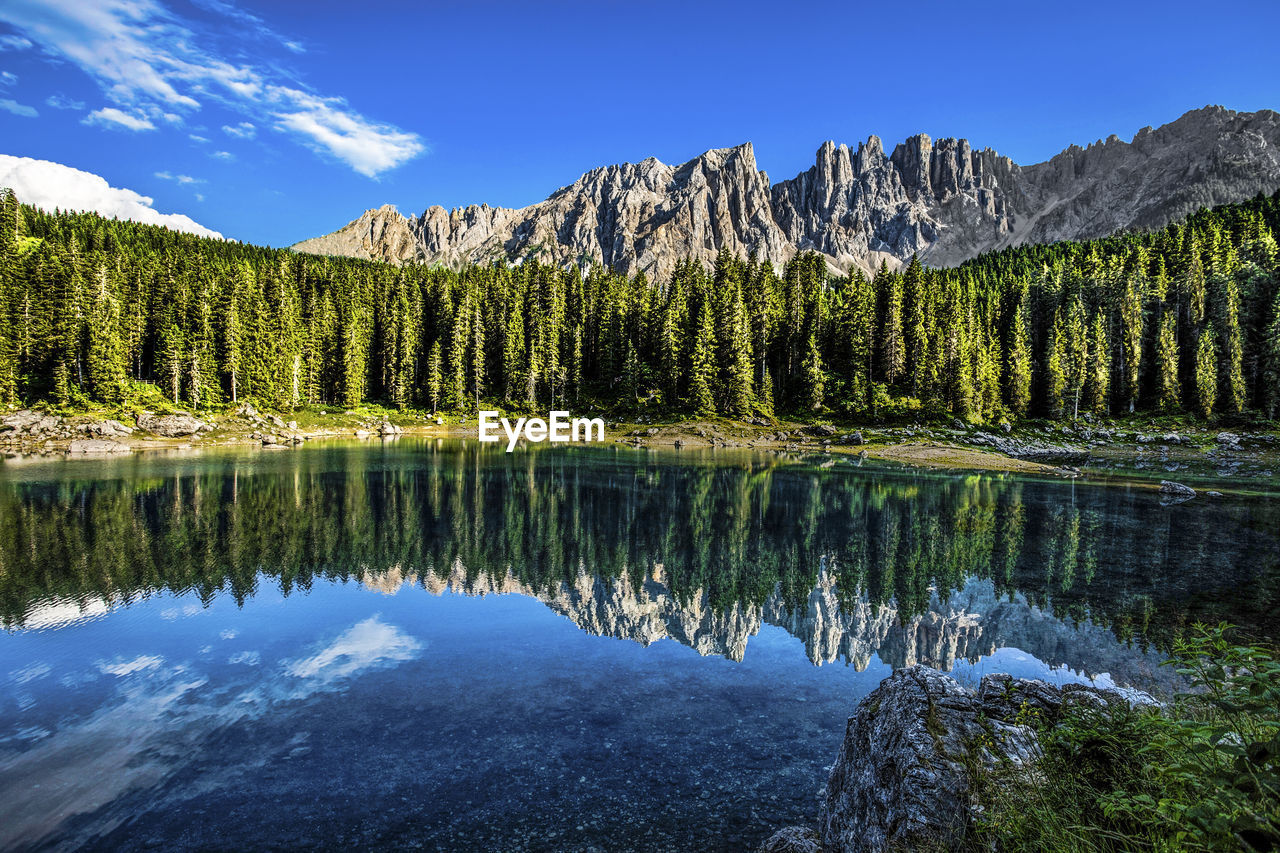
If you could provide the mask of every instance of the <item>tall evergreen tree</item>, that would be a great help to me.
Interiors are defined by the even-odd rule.
[[[1217,349],[1216,336],[1211,327],[1202,332],[1196,347],[1195,375],[1196,407],[1200,415],[1207,418],[1214,410],[1217,393],[1218,374],[1217,367]]]

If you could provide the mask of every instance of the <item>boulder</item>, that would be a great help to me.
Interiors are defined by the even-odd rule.
[[[832,770],[819,814],[819,832],[825,853],[869,853],[893,849],[960,849],[972,818],[970,765],[993,769],[1002,762],[1021,769],[1038,755],[1036,738],[1030,727],[985,719],[980,697],[948,676],[921,664],[896,671],[858,705],[854,716],[850,718],[838,758]]]
[[[918,665],[896,671],[859,703],[849,724],[820,806],[818,832],[822,851],[829,853],[869,853],[892,850],[961,850],[981,808],[973,794],[975,772],[995,782],[1035,773],[1040,747],[1032,723],[1055,725],[1068,707],[1085,706],[1105,711],[1122,706],[1159,705],[1148,694],[1075,684],[1058,687],[1042,681],[985,675],[977,693],[932,668]]]
[[[832,436],[838,432],[834,426],[827,424],[820,424],[814,426],[809,429],[810,434],[817,436]]]
[[[378,433],[383,436],[399,434],[403,432],[402,428],[388,421],[382,422],[378,428]]]
[[[137,417],[137,428],[165,437],[177,437],[191,435],[212,429],[211,425],[189,414],[178,414],[162,416],[158,416],[151,414],[142,414]]]
[[[1165,480],[1160,482],[1159,492],[1163,494],[1184,498],[1194,498],[1197,492],[1192,488],[1183,484],[1172,481]]]
[[[277,415],[273,414],[269,414],[266,419],[278,429],[286,429],[286,423]]]
[[[128,445],[108,439],[79,439],[70,441],[69,452],[90,454],[103,453],[127,453],[132,450]]]
[[[764,842],[758,849],[758,853],[823,853],[818,835],[812,828],[793,826],[778,830]]]
[[[80,428],[87,434],[107,437],[118,436],[126,436],[133,433],[134,429],[116,420],[105,420],[84,425]]]
[[[261,419],[260,414],[255,407],[248,403],[242,403],[235,408],[233,415],[246,418],[253,420],[257,420]]]

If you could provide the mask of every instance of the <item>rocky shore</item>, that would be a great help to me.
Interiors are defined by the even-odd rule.
[[[1181,486],[1175,478],[1185,474],[1244,479],[1275,477],[1280,470],[1280,435],[1264,431],[1228,431],[1203,428],[1175,431],[1082,421],[1074,425],[978,427],[957,421],[947,426],[845,426],[766,419],[648,422],[643,418],[636,422],[609,422],[606,433],[608,440],[630,446],[680,449],[733,448],[800,454],[826,454],[930,468],[1042,474],[1073,478],[1085,472],[1121,471]],[[283,416],[243,403],[221,414],[139,412],[114,418],[90,414],[64,416],[28,408],[0,413],[0,454],[66,454],[92,456],[138,451],[238,444],[280,449],[317,439],[374,439],[410,435],[463,439],[476,437],[475,418],[441,417],[422,412],[388,412],[383,410],[303,411]],[[1195,494],[1168,492],[1173,497],[1190,497]]]
[[[1148,694],[1073,684],[1057,687],[1038,680],[1017,679],[1004,675],[986,675],[976,692],[923,664],[898,670],[856,706],[831,773],[813,826],[784,828],[759,847],[760,853],[878,853],[891,850],[962,851],[983,811],[977,793],[982,784],[1035,784],[1039,751],[1037,733],[1029,723],[1034,718],[1041,725],[1056,725],[1066,709],[1081,705],[1105,711],[1120,705],[1158,705]]]

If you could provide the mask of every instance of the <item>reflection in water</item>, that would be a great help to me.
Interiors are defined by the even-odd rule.
[[[320,451],[204,466],[115,471],[112,479],[0,482],[0,617],[7,628],[38,628],[86,618],[159,591],[196,591],[205,602],[224,589],[242,603],[266,580],[286,595],[319,579],[354,580],[389,590],[408,580],[435,591],[513,592],[536,597],[592,633],[649,641],[668,636],[703,653],[742,659],[747,638],[764,622],[782,626],[803,640],[813,663],[843,660],[861,668],[875,652],[898,667],[919,661],[943,668],[1013,644],[1091,672],[1112,665],[1094,631],[1073,644],[1062,624],[1104,626],[1121,642],[1164,649],[1192,620],[1229,621],[1274,637],[1280,566],[1280,504],[1264,498],[1165,507],[1152,490],[1001,478],[781,466],[772,458],[743,456],[733,464],[690,464],[654,454],[542,451],[508,455],[478,450],[476,445],[403,444],[378,452]]]
[[[1097,672],[1113,683],[1168,686],[1160,652],[1191,619],[1227,619],[1274,638],[1280,505],[1265,497],[1164,506],[1150,490],[982,476],[781,464],[772,456],[549,449],[514,454],[406,441],[393,445],[24,466],[0,474],[0,668],[0,847],[425,847],[437,849],[748,849],[779,825],[806,821],[852,705],[894,667],[922,661],[971,680],[992,669],[1066,680]]]

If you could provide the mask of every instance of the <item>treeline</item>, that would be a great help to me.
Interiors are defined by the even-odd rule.
[[[578,404],[713,415],[831,412],[869,418],[946,416],[975,421],[1133,412],[1258,413],[1274,418],[1280,409],[1280,194],[1206,211],[1156,233],[1011,249],[982,256],[955,269],[929,270],[915,260],[903,270],[833,279],[818,254],[801,254],[782,268],[721,252],[713,269],[685,261],[663,282],[594,268],[585,274],[532,262],[453,270],[310,256],[197,237],[89,214],[48,213],[23,205],[7,190],[0,203],[0,401],[127,404],[153,384],[172,402],[200,409],[248,399],[276,408],[374,403],[468,412],[482,402],[527,408]]]
[[[1253,505],[1250,525],[1238,526],[1239,506],[1207,504],[1191,514],[1171,514],[1151,490],[1101,489],[1075,493],[1071,483],[1038,483],[988,476],[945,477],[917,472],[881,472],[870,478],[770,459],[740,464],[668,464],[642,455],[539,450],[513,454],[487,452],[473,442],[447,447],[401,441],[377,451],[351,446],[326,454],[290,454],[207,470],[148,466],[141,476],[79,481],[0,482],[0,625],[15,629],[49,601],[125,602],[164,591],[199,594],[206,602],[222,592],[244,602],[265,583],[287,594],[317,582],[365,580],[394,568],[404,575],[464,576],[465,590],[486,591],[509,572],[536,594],[577,589],[580,573],[611,581],[625,577],[639,600],[655,571],[676,599],[718,614],[761,607],[778,596],[788,611],[803,615],[824,570],[835,581],[837,598],[846,613],[892,603],[904,623],[974,577],[990,579],[998,596],[1019,594],[1065,620],[1108,625],[1119,640],[1166,649],[1194,621],[1231,621],[1262,637],[1274,637],[1280,625],[1280,564],[1275,560],[1280,507],[1262,500]]]

